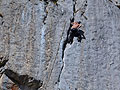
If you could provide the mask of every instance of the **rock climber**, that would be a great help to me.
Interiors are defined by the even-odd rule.
[[[62,50],[62,54],[63,52],[62,57],[63,59],[64,55],[64,51],[68,43],[72,44],[73,42],[74,37],[77,37],[78,42],[81,42],[82,39],[86,39],[84,35],[84,32],[83,31],[79,29],[82,25],[80,21],[78,22],[74,22],[74,18],[72,18],[71,20],[70,18],[70,23],[71,21],[69,29],[67,31],[67,36],[63,43]]]
[[[71,30],[70,28],[70,32],[68,38],[68,43],[72,44],[73,42],[74,37],[77,37],[78,42],[81,42],[82,39],[86,39],[84,35],[84,32],[83,31],[79,29],[82,25],[80,21],[78,22],[74,22],[70,23],[72,24]]]

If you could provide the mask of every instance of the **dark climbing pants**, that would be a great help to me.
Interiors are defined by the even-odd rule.
[[[81,42],[82,39],[86,39],[84,35],[84,32],[81,30],[75,29],[71,29],[68,37],[68,43],[72,44],[73,42],[74,37],[77,37],[78,42]]]

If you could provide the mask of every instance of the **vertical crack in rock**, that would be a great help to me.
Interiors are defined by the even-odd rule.
[[[53,71],[55,62],[57,58],[60,47],[60,43],[61,43],[64,32],[66,24],[66,20],[64,26],[64,27],[62,32],[58,46],[56,55],[55,56],[53,61],[50,66],[51,66],[48,71],[49,71],[48,79],[47,79],[45,83],[44,83],[42,88],[44,89],[42,90],[46,90],[46,87],[50,79],[52,72]],[[62,70],[61,71],[59,77],[60,77]],[[64,63],[63,62],[63,64],[64,64]],[[63,67],[63,66],[62,65],[62,67]]]
[[[26,90],[38,90],[38,87],[39,89],[42,85],[44,83],[40,80],[37,80],[34,78],[27,75],[20,75],[17,73],[16,73],[13,71],[9,69],[6,69],[5,72],[4,72],[7,77],[16,84],[21,88],[19,89]]]
[[[85,12],[87,5],[87,0],[85,0],[82,6],[83,7],[81,7],[73,12],[75,13],[75,14],[80,11],[81,13],[81,18],[82,16],[87,20],[88,19],[85,15],[84,16]]]
[[[74,22],[74,16],[71,20],[70,18],[70,24],[68,31],[67,29],[67,36],[63,43],[62,50],[62,60],[64,57],[64,53],[66,46],[68,42],[68,38],[70,30],[72,26],[72,24],[71,23]]]
[[[77,12],[75,6],[76,8],[76,1],[78,0],[73,0],[73,17],[74,18],[70,19],[70,25],[69,28],[67,32],[67,36],[63,43],[62,50],[62,61],[64,58],[64,52],[68,42],[68,38],[70,30],[72,26],[72,24],[71,23],[74,22],[75,13],[77,13],[80,9],[77,10]],[[58,78],[58,82],[60,82],[60,79],[62,71],[64,67],[64,62],[63,60],[63,65],[62,65],[60,73]],[[81,15],[82,17],[83,15],[86,20],[87,18],[84,14],[85,12],[86,11],[82,12],[84,11],[81,11]],[[85,10],[87,6],[87,0],[86,0],[84,6]]]
[[[58,77],[58,82],[60,82],[60,78],[64,67],[64,60],[63,62],[64,57],[64,53],[66,46],[68,42],[68,38],[70,30],[72,26],[72,24],[71,23],[74,22],[74,18],[76,9],[75,6],[76,8],[76,0],[73,0],[73,15],[72,19],[70,19],[70,24],[69,28],[67,32],[67,36],[63,43],[62,50],[62,58],[63,64],[61,68],[60,73]]]
[[[60,78],[64,67],[64,60],[63,62],[64,56],[64,51],[66,47],[67,41],[65,41],[63,42],[62,51],[62,63],[63,61],[62,65],[58,78],[57,82],[60,82]],[[63,30],[65,30],[66,23],[65,22]]]
[[[76,0],[73,0],[73,18],[75,15],[76,7],[75,9],[76,5]]]
[[[64,60],[64,52],[68,42],[68,38],[70,30],[72,26],[72,24],[71,23],[74,22],[74,16],[71,20],[70,18],[70,24],[68,31],[67,29],[67,36],[63,43],[62,50],[62,58],[63,64],[61,68],[60,73],[58,77],[58,82],[60,82],[60,78],[64,67],[64,63],[63,58]]]
[[[62,58],[63,63],[60,71],[60,74],[59,74],[57,82],[60,82],[61,75],[64,67],[64,62]],[[56,82],[56,84],[57,84],[57,83]]]
[[[45,22],[47,18],[48,13],[47,9],[46,9],[48,5],[48,1],[45,1],[44,4],[44,9],[45,15],[43,19],[43,23],[46,24],[46,22]]]
[[[64,57],[64,53],[66,46],[68,42],[68,38],[70,30],[72,26],[72,24],[71,23],[74,22],[74,18],[76,9],[75,10],[76,0],[73,0],[73,15],[72,19],[70,19],[70,25],[68,30],[67,31],[67,36],[63,43],[62,50],[62,60]]]
[[[43,23],[46,24],[46,22],[45,22],[47,18],[48,14],[47,5],[48,7],[49,1],[48,0],[44,0],[44,6],[45,4],[44,10],[46,15],[45,15],[43,19]],[[51,1],[55,4],[58,5],[57,2],[59,0],[49,0]]]
[[[84,9],[85,10],[81,10],[81,16],[82,16],[87,20],[88,19],[85,15],[84,16],[87,5],[87,0],[86,0],[84,6],[83,5]]]

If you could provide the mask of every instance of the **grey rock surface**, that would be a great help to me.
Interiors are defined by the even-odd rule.
[[[120,30],[120,9],[118,8],[120,1],[118,0],[59,0],[55,2],[51,0],[0,0],[0,55],[5,56],[9,56],[9,61],[6,63],[4,68],[11,70],[21,76],[26,75],[32,77],[36,80],[40,80],[43,81],[43,85],[37,90],[120,90]],[[64,56],[62,59],[63,51],[63,43],[66,38],[67,34],[67,30],[69,29],[70,25],[70,19],[73,18],[77,21],[81,21],[84,26],[80,28],[85,32],[86,40],[82,40],[80,44],[75,37],[72,45],[67,44],[67,46],[64,51]],[[10,85],[16,82],[11,82],[11,79],[3,74],[0,79],[0,88],[3,90],[10,90]],[[22,90],[27,90],[26,88],[22,88],[18,88]],[[9,85],[9,89],[7,88]]]

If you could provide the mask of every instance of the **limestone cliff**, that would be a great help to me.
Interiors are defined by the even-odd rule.
[[[120,0],[0,0],[0,78],[0,90],[120,90]],[[81,21],[84,26],[81,29],[85,32],[86,40],[82,40],[82,42],[77,42],[76,37],[72,45],[67,44],[66,48],[63,49],[63,45],[67,35],[67,32],[70,26],[70,19],[74,19],[76,21]]]

